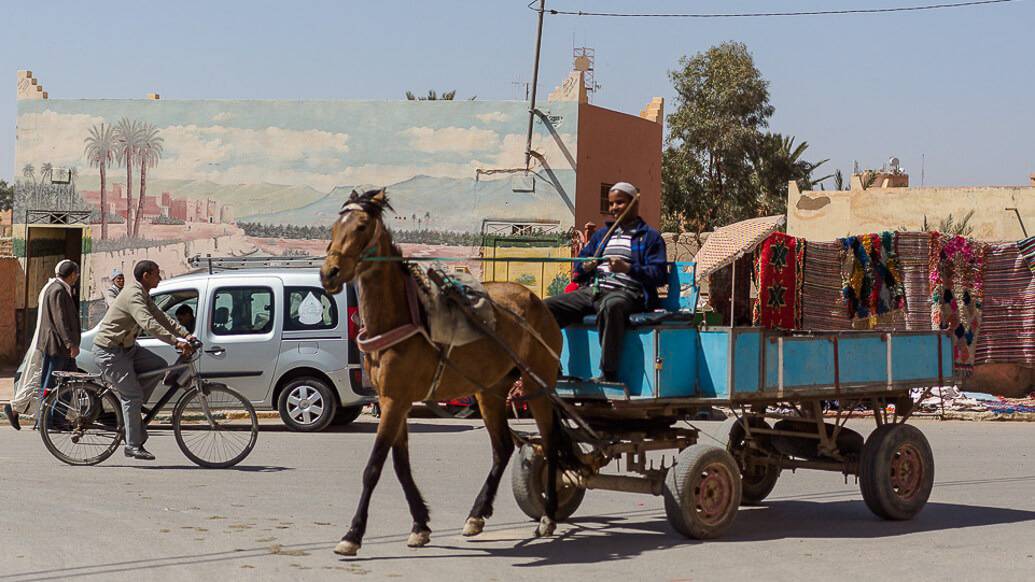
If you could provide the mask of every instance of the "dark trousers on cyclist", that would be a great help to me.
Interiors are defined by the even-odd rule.
[[[126,431],[126,445],[132,447],[141,447],[147,439],[147,433],[142,421],[141,412],[142,406],[150,397],[163,375],[159,374],[141,381],[138,375],[164,368],[169,365],[162,357],[142,347],[135,345],[129,348],[105,348],[95,347],[96,360],[103,379],[113,387],[121,403]]]

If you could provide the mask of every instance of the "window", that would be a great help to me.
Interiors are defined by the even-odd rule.
[[[601,214],[610,214],[609,201],[609,193],[614,184],[612,183],[601,183],[600,188],[600,210]]]
[[[264,334],[271,331],[274,317],[273,298],[273,290],[267,287],[225,287],[217,290],[213,296],[210,325],[211,332],[216,335],[235,335]]]
[[[157,294],[152,297],[156,305],[171,318],[177,321],[186,328],[189,332],[194,333],[198,302],[198,292],[192,288]],[[148,337],[146,333],[142,332],[140,337]]]
[[[285,292],[285,312],[284,329],[290,331],[321,330],[333,329],[337,326],[338,320],[337,308],[333,299],[326,294],[323,289],[315,287],[286,287]]]

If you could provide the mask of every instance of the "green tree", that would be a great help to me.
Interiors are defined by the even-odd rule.
[[[546,293],[547,297],[563,294],[565,288],[569,282],[569,277],[567,273],[564,272],[558,273],[548,286]]]
[[[151,124],[143,123],[140,130],[137,159],[140,169],[140,185],[137,210],[133,226],[133,237],[140,237],[140,226],[145,204],[147,169],[156,166],[163,153],[163,138],[159,136],[159,129]]]
[[[426,96],[416,96],[412,91],[406,91],[405,94],[407,100],[427,101],[446,100],[454,100],[456,95],[456,90],[449,90],[439,94],[433,90],[429,90]],[[476,100],[477,96],[473,96],[467,99],[470,100]]]
[[[116,141],[113,126],[102,123],[90,128],[88,135],[84,141],[84,156],[91,167],[98,166],[100,177],[100,202],[101,240],[106,240],[108,236],[108,213],[106,183],[107,178],[106,174],[107,168],[115,162],[116,156]]]
[[[126,193],[127,197],[126,208],[126,235],[128,239],[132,236],[132,203],[133,199],[132,192],[133,181],[132,179],[133,169],[142,137],[142,128],[139,122],[123,117],[117,123],[114,128],[116,143],[116,151],[117,161],[126,168]]]
[[[0,180],[0,211],[7,211],[13,209],[14,193],[14,188],[12,184],[8,184],[5,180]]]
[[[663,156],[662,172],[663,180],[662,197],[666,224],[675,224],[699,232],[748,218],[785,211],[787,183],[792,180],[810,184],[820,181],[812,179],[812,173],[827,160],[813,164],[801,158],[808,147],[806,142],[795,145],[794,138],[765,131],[775,108],[769,103],[768,83],[762,76],[746,46],[736,42],[727,42],[691,57],[679,59],[679,69],[669,72],[676,94],[674,111],[668,116],[669,135]]]

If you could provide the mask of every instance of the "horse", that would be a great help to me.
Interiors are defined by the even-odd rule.
[[[362,492],[350,527],[333,551],[351,557],[360,549],[368,520],[369,505],[389,452],[414,522],[406,545],[418,548],[430,543],[429,509],[412,476],[408,447],[407,417],[414,401],[443,400],[475,395],[492,445],[492,465],[461,532],[466,536],[478,535],[491,515],[500,480],[516,446],[507,421],[507,396],[517,376],[526,388],[529,407],[540,433],[547,464],[543,514],[532,534],[537,537],[552,535],[556,527],[558,451],[571,452],[573,443],[562,427],[560,416],[546,394],[556,383],[560,367],[555,355],[561,352],[562,336],[558,325],[545,304],[525,286],[510,282],[484,284],[496,315],[495,334],[524,364],[523,373],[502,347],[488,336],[452,349],[448,354],[449,366],[439,366],[443,354],[423,333],[417,333],[387,348],[366,353],[363,366],[378,392],[381,416],[374,443],[362,477]],[[358,284],[359,310],[366,337],[374,337],[410,324],[412,319],[407,289],[409,275],[401,260],[363,260],[373,257],[402,257],[383,221],[384,210],[392,210],[385,189],[350,194],[332,228],[332,235],[320,273],[323,288],[332,295],[341,292],[347,282]],[[536,377],[547,385],[536,393]]]

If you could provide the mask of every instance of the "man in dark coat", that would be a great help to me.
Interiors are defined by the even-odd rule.
[[[41,352],[43,357],[39,396],[41,400],[45,391],[53,386],[53,371],[76,371],[75,359],[79,353],[80,338],[81,332],[79,315],[72,291],[79,278],[80,272],[79,266],[71,260],[62,260],[55,269],[56,279],[46,289],[40,298],[36,348]],[[19,412],[9,405],[5,405],[4,411],[11,425],[16,429],[20,429]]]

